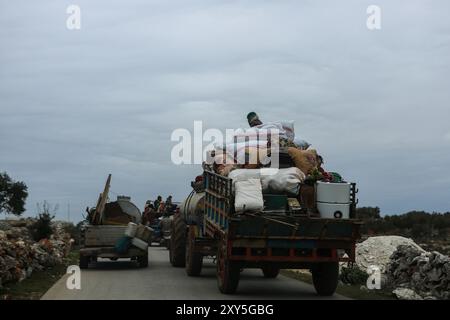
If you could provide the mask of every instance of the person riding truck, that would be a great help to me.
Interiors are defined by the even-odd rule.
[[[172,202],[172,197],[173,196],[169,195],[166,200],[165,205],[165,212],[170,213],[172,210],[173,203]]]
[[[154,202],[154,208],[157,212],[159,208],[161,203],[162,203],[162,197],[160,196],[158,196],[156,200]]]
[[[262,124],[258,116],[255,112],[249,112],[247,116],[248,124],[249,122],[250,127],[254,127]]]

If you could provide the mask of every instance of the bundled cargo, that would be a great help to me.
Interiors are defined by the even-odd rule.
[[[326,172],[322,167],[323,162],[322,158],[315,149],[309,149],[310,143],[295,136],[294,121],[261,122],[255,113],[250,113],[248,117],[251,128],[246,130],[236,130],[232,143],[217,146],[210,154],[210,159],[213,163],[210,168],[205,167],[206,171],[210,169],[221,176],[228,177],[235,183],[255,178],[261,182],[261,192],[265,195],[284,195],[288,197],[294,197],[300,203],[303,210],[309,216],[321,216],[325,218],[349,218],[352,209],[354,197],[350,184],[343,181],[342,177],[338,174]],[[316,182],[329,182],[333,185],[319,185],[316,189]],[[340,195],[339,190],[346,190],[345,194]],[[286,197],[282,203],[287,203]],[[275,173],[272,169],[278,169]],[[318,193],[319,199],[315,199]]]
[[[136,232],[134,236],[134,237],[139,239],[147,243],[150,243],[152,238],[152,229],[149,227],[140,224],[138,225],[137,226]]]
[[[281,169],[264,168],[258,169],[236,169],[229,174],[229,178],[233,180],[234,183],[241,181],[246,181],[250,179],[256,179],[260,180],[262,187],[262,192],[265,193],[287,194],[292,195],[298,195],[300,185],[304,180],[306,175],[297,168],[292,167],[291,168]]]
[[[279,194],[285,194],[291,196],[296,196],[299,194],[300,184],[305,180],[305,174],[301,170],[295,167],[283,169],[274,170],[276,171],[272,174],[262,174],[261,177],[262,188],[266,193]]]
[[[298,168],[307,175],[312,174],[314,170],[318,168],[320,164],[319,157],[316,150],[312,149],[313,150],[303,150],[293,147],[288,148],[288,152],[292,159],[296,167]]]

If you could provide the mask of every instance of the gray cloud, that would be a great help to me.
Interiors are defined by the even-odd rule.
[[[446,15],[450,6],[446,1],[376,1],[382,9],[382,31],[369,31],[366,27],[366,9],[371,1],[229,1],[118,1],[2,1],[0,13],[0,169],[8,171],[14,178],[26,181],[30,190],[27,215],[35,215],[35,202],[46,200],[60,204],[61,217],[65,217],[65,207],[70,201],[73,218],[80,219],[83,207],[94,204],[108,172],[113,174],[112,192],[130,194],[141,208],[146,199],[171,193],[180,200],[187,194],[191,178],[200,171],[199,166],[175,166],[170,163],[171,131],[177,128],[192,129],[194,120],[204,120],[204,127],[226,129],[246,126],[245,113],[255,109],[264,120],[292,119],[296,121],[296,134],[311,142],[326,159],[326,166],[359,183],[361,205],[379,205],[385,213],[397,213],[412,209],[450,210],[450,179],[446,173],[450,159],[450,116],[448,83],[450,47],[450,27]],[[81,31],[68,31],[65,26],[66,7],[73,2],[81,7],[82,27]]]

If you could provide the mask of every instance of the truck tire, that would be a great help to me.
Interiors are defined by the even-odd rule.
[[[186,260],[185,264],[186,272],[188,276],[196,276],[200,275],[202,269],[203,259],[203,254],[198,252],[194,252],[195,234],[195,226],[190,226],[188,230],[188,239],[186,242]]]
[[[338,283],[339,271],[339,267],[338,262],[326,262],[322,263],[318,263],[311,269],[313,282],[316,291],[318,295],[325,296],[329,296],[333,295],[336,290]]]
[[[140,256],[137,257],[137,261],[140,268],[144,268],[148,267],[148,252],[147,254]]]
[[[169,251],[170,261],[173,267],[185,267],[186,253],[186,225],[183,219],[180,215],[175,215],[172,225],[170,249]]]
[[[166,239],[165,242],[165,246],[168,251],[170,248],[170,242],[171,240],[170,239]]]
[[[89,261],[89,259],[90,261],[89,256],[86,256],[80,253],[79,260],[79,265],[80,269],[87,269],[88,267]]]
[[[262,268],[262,271],[265,278],[275,278],[278,276],[280,269],[277,267],[267,266]]]
[[[239,264],[234,261],[230,261],[226,256],[226,242],[222,242],[218,247],[217,260],[217,270],[216,275],[219,289],[221,293],[226,294],[232,294],[236,292],[239,283],[240,273],[240,268]]]

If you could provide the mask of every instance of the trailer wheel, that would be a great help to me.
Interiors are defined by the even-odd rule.
[[[171,241],[169,250],[169,255],[172,266],[177,267],[185,267],[186,235],[186,225],[184,221],[180,215],[175,215],[171,228],[171,237],[170,241]]]
[[[188,230],[188,240],[186,243],[186,272],[188,276],[196,276],[200,275],[202,269],[203,259],[203,253],[195,252],[194,248],[195,240],[195,226],[190,226]]]
[[[267,267],[263,267],[262,270],[263,274],[265,278],[275,278],[278,276],[280,269],[278,267],[274,267],[268,266]]]
[[[219,244],[218,248],[217,259],[217,270],[216,274],[218,283],[218,287],[221,293],[226,294],[232,294],[236,292],[239,282],[240,272],[240,268],[239,264],[234,261],[228,260],[226,256],[226,243]]]
[[[80,253],[79,260],[79,265],[80,269],[86,269],[88,268],[89,260],[89,256],[86,256]]]
[[[311,269],[314,287],[318,295],[325,296],[329,296],[333,295],[337,287],[338,283],[339,271],[339,267],[338,262],[326,262],[324,263],[318,263]]]
[[[171,240],[170,239],[166,239],[165,242],[165,246],[168,251],[170,248],[170,244]]]
[[[148,267],[148,253],[146,254],[141,256],[137,256],[137,260],[139,267],[144,268]]]

